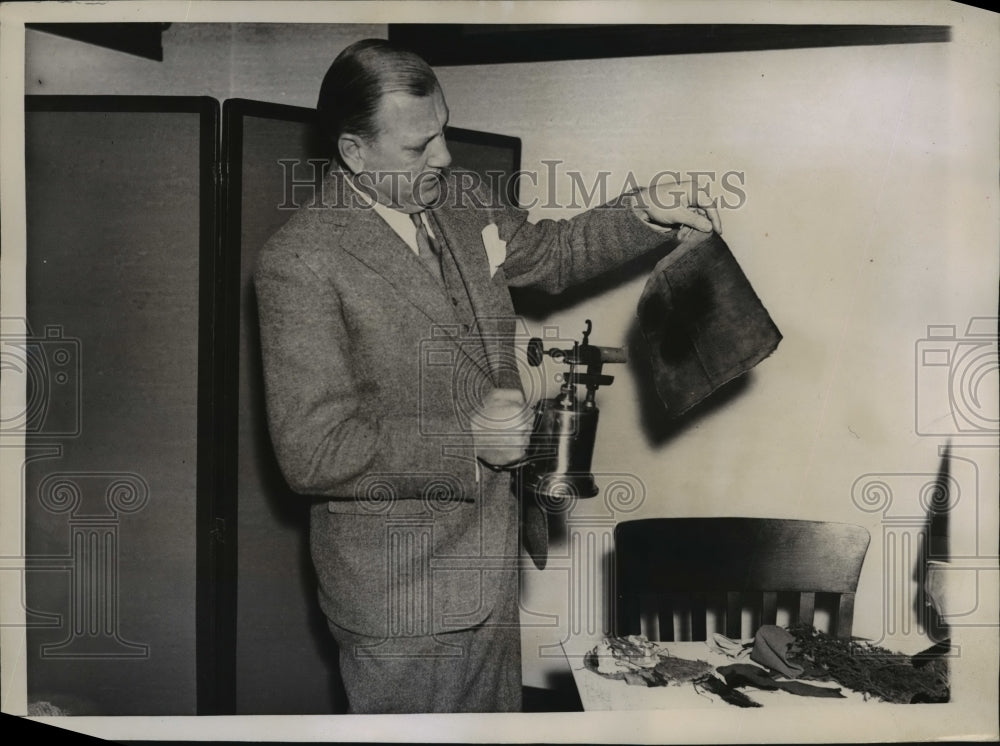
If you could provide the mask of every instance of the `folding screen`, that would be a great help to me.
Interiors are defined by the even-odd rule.
[[[294,204],[306,204],[311,199],[306,187],[290,189],[291,179],[308,182],[311,174],[322,179],[324,161],[314,135],[312,110],[245,100],[227,100],[223,110],[223,147],[226,178],[224,225],[227,288],[226,296],[232,305],[225,317],[226,360],[239,362],[229,365],[236,417],[226,419],[231,430],[226,441],[237,445],[225,455],[223,469],[232,473],[235,523],[238,537],[235,562],[237,583],[232,636],[220,644],[235,643],[235,711],[239,714],[282,714],[327,713],[337,709],[336,651],[317,605],[307,545],[308,499],[290,492],[278,469],[268,437],[264,410],[258,328],[252,278],[258,252],[268,237],[294,213]]]
[[[315,597],[315,581],[308,554],[307,527],[309,499],[290,493],[277,467],[266,428],[256,310],[252,284],[252,273],[262,244],[293,214],[296,205],[309,205],[315,191],[315,180],[322,177],[325,153],[314,129],[314,110],[245,100],[228,100],[223,110],[225,192],[224,207],[227,298],[240,306],[227,314],[225,338],[233,345],[225,359],[239,361],[230,382],[238,409],[238,424],[229,420],[237,447],[226,456],[224,469],[232,473],[239,502],[234,506],[238,536],[235,630],[236,712],[243,714],[304,714],[342,711],[345,704],[336,673],[337,652]],[[520,140],[515,138],[452,128],[446,133],[455,164],[475,170],[510,175],[519,168]],[[499,187],[506,194],[506,179],[500,178]]]
[[[24,366],[30,397],[20,423],[27,435],[24,469],[28,702],[74,715],[337,713],[345,706],[336,674],[336,650],[318,608],[306,543],[307,500],[288,491],[274,461],[264,416],[252,272],[262,244],[310,194],[292,185],[322,174],[323,163],[313,129],[313,110],[240,100],[226,101],[220,159],[218,102],[208,98],[31,96],[26,99],[27,233],[27,343],[5,351],[5,362]],[[511,174],[519,167],[519,140],[453,128],[447,135],[457,163],[485,172]]]
[[[36,707],[48,703],[71,715],[194,714],[197,709],[196,601],[198,548],[197,511],[212,504],[212,312],[216,239],[214,174],[217,161],[218,103],[205,98],[30,96],[26,99],[27,297],[27,343],[23,349],[27,379],[25,498],[28,698]]]

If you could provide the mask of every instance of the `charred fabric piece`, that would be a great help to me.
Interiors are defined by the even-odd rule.
[[[715,676],[709,663],[699,660],[691,660],[669,655],[641,635],[605,639],[584,656],[584,664],[587,669],[605,678],[623,680],[630,685],[653,687],[689,683],[717,695],[727,703],[742,707],[761,707],[759,704]]]
[[[638,306],[639,325],[646,344],[656,390],[670,417],[677,417],[705,399],[719,388],[747,372],[776,349],[782,336],[722,238],[713,233],[700,240],[693,233],[657,264],[642,293]]]
[[[671,656],[641,635],[605,639],[585,655],[584,664],[587,669],[606,678],[623,680],[630,685],[649,686],[663,686],[680,684],[696,680],[712,671],[711,665],[701,660],[691,660]]]

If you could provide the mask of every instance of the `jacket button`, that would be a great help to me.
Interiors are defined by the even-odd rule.
[[[452,299],[454,307],[459,305],[459,301],[457,298],[453,297]]]

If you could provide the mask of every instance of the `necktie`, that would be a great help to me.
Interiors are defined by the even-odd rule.
[[[440,258],[440,249],[436,242],[431,239],[420,213],[411,213],[410,217],[416,229],[416,238],[419,251],[419,256],[433,276],[443,283],[443,277]]]

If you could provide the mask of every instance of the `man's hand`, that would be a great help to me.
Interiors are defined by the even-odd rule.
[[[523,456],[530,438],[534,414],[532,408],[527,405],[521,391],[516,389],[493,389],[486,395],[482,410],[474,413],[470,416],[477,456],[492,465],[499,466],[515,461]]]
[[[707,184],[699,184],[693,181],[680,181],[660,180],[650,188],[640,188],[635,197],[636,207],[645,212],[649,221],[665,227],[687,226],[691,229],[703,232],[714,231],[720,235],[722,231],[721,220],[716,206],[717,200],[711,194]]]

